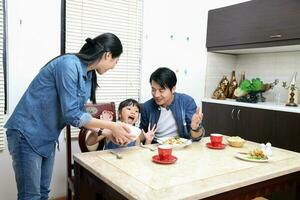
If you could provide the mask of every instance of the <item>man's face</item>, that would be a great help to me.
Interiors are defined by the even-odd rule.
[[[157,105],[164,107],[166,107],[170,105],[172,103],[173,99],[173,94],[175,90],[175,85],[172,89],[168,88],[162,88],[159,84],[152,80],[151,83],[151,92],[154,99]]]

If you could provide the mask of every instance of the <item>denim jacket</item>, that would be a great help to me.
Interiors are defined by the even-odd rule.
[[[171,110],[176,122],[179,136],[187,139],[191,139],[191,133],[190,135],[191,127],[191,123],[192,117],[196,111],[197,107],[195,102],[193,98],[185,94],[179,93],[174,93],[174,97],[173,101],[169,107]],[[160,108],[155,102],[153,98],[143,104],[141,111],[141,117],[140,128],[144,130],[146,133],[148,130],[148,125],[151,124],[151,127],[158,122],[160,115]],[[204,132],[203,130],[203,134],[200,138],[196,138],[199,140],[204,136]]]
[[[53,145],[57,142],[58,144],[58,138],[61,131],[67,124],[77,127],[83,126],[91,120],[91,115],[85,112],[84,105],[87,101],[90,95],[91,87],[91,73],[87,73],[87,65],[80,61],[78,57],[72,54],[67,54],[56,58],[47,63],[39,72],[35,78],[34,78],[17,105],[14,111],[5,125],[5,128],[10,129],[16,129],[20,131],[35,151],[43,156],[48,157],[53,149]]]

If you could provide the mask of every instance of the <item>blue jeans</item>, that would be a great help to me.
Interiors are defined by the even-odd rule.
[[[18,195],[18,200],[47,200],[49,192],[50,192],[49,188],[51,180],[53,168],[55,152],[55,144],[53,147],[53,151],[50,157],[46,158],[41,156],[35,151],[32,148],[25,138],[22,133],[17,130],[12,129],[8,129],[6,133],[7,134],[8,148],[13,160],[13,166],[17,185]]]

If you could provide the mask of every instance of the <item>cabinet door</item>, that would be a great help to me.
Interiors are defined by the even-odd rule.
[[[273,125],[274,127],[274,111],[261,109],[242,107],[236,107],[236,123],[237,135],[241,136],[247,140],[254,141],[259,143],[274,142],[274,138],[273,136],[274,130]]]
[[[235,107],[230,105],[226,105],[213,103],[202,102],[203,120],[203,125],[206,131],[206,135],[208,136],[210,134],[215,132],[227,135],[235,135],[234,116]]]
[[[296,113],[282,112],[277,111],[275,115],[276,119],[275,123],[274,124],[276,132],[275,140],[274,145],[275,146],[289,150],[300,152],[300,114]]]
[[[251,1],[209,11],[208,15],[207,38],[207,48],[214,47],[228,46],[224,49],[235,49],[234,45],[246,45],[246,48],[251,47],[251,44],[258,44],[252,47],[260,47],[273,46],[271,42],[275,42],[274,45],[285,45],[281,42],[285,40],[287,45],[294,39],[297,44],[300,42],[295,40],[300,39],[300,11],[300,0],[253,0]]]

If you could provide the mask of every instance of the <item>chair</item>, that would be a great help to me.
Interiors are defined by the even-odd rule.
[[[68,200],[72,200],[73,194],[75,190],[74,187],[74,177],[73,172],[74,166],[72,160],[71,139],[71,129],[70,125],[66,125],[66,145],[67,173],[67,198]],[[116,114],[115,105],[114,101],[109,103],[89,104],[86,105],[86,109],[93,117],[101,119],[103,111],[110,111],[114,114],[113,115],[112,121],[116,121]],[[78,140],[80,148],[82,152],[87,152],[88,150],[85,141],[88,130],[84,128],[81,128],[81,129],[78,136]],[[102,150],[104,146],[104,139],[99,145],[97,150]]]

